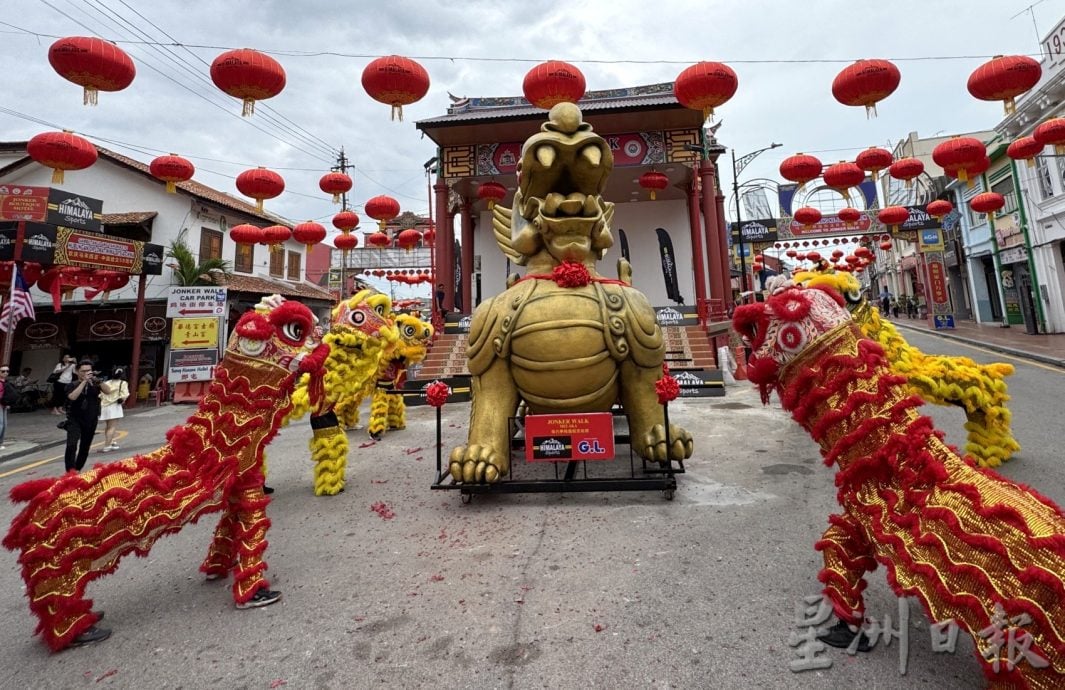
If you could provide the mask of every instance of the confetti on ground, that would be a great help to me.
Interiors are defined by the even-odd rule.
[[[412,455],[421,451],[425,449],[421,447],[417,447],[419,448],[409,448],[404,451],[408,455]]]
[[[430,577],[430,581],[435,582],[443,581],[445,579],[443,575],[441,574],[435,574]]]
[[[601,632],[606,629],[607,626],[597,623],[595,624],[594,625],[594,629],[596,633]]]
[[[283,679],[276,679],[271,682],[269,687],[272,689],[275,689],[282,686],[287,684],[287,681]]]
[[[116,675],[119,669],[115,668],[108,671],[99,677],[94,681],[98,683],[107,678]]]
[[[361,444],[357,447],[361,448],[365,448],[370,447],[376,444],[376,441],[370,441]]]
[[[378,502],[371,505],[370,509],[378,514],[382,519],[389,520],[395,517],[395,514],[387,504],[383,502]]]
[[[373,484],[384,484],[388,482],[388,480],[380,480],[375,479],[371,480],[372,485]]]

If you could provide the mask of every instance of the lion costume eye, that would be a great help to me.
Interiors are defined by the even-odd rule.
[[[384,305],[380,304],[379,304],[374,307],[374,311],[379,315],[383,317],[385,312],[385,310]]]
[[[413,337],[415,333],[415,328],[410,325],[406,325],[403,329],[403,334],[407,337]]]
[[[358,326],[362,325],[365,321],[366,315],[361,311],[356,310],[349,313],[348,319],[353,325]]]
[[[293,321],[282,325],[281,330],[281,334],[284,339],[295,344],[301,343],[305,337],[305,332],[303,324]]]

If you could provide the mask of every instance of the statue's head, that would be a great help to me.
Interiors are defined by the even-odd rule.
[[[771,295],[763,302],[738,307],[733,318],[733,326],[753,351],[748,363],[748,375],[751,381],[760,387],[765,398],[788,366],[819,338],[851,320],[844,298],[834,289],[822,287],[800,287],[787,280],[772,280],[770,284]]]
[[[312,337],[317,319],[308,308],[299,302],[289,301],[278,295],[265,298],[255,307],[241,316],[227,345],[226,357],[254,359],[260,369],[271,366],[287,374],[310,372],[319,370],[329,349],[318,343]]]
[[[601,258],[613,243],[609,225],[613,212],[613,204],[603,200],[602,194],[613,165],[613,157],[607,142],[592,131],[591,125],[584,122],[579,107],[565,101],[554,106],[540,131],[524,143],[518,169],[518,188],[515,194],[512,236],[513,249],[527,257],[545,250],[558,262],[568,261],[589,264]]]

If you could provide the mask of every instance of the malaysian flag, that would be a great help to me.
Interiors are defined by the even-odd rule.
[[[18,269],[17,265],[13,264],[13,276],[10,293],[0,312],[0,330],[10,333],[14,330],[20,320],[24,318],[35,319],[34,305],[26,284]]]

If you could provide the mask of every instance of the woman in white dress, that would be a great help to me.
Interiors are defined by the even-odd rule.
[[[105,444],[101,451],[106,452],[120,449],[115,439],[117,432],[117,421],[124,417],[123,406],[129,395],[129,390],[124,371],[121,367],[116,367],[106,383],[111,392],[107,393],[100,392],[101,410],[100,420],[105,422]]]

